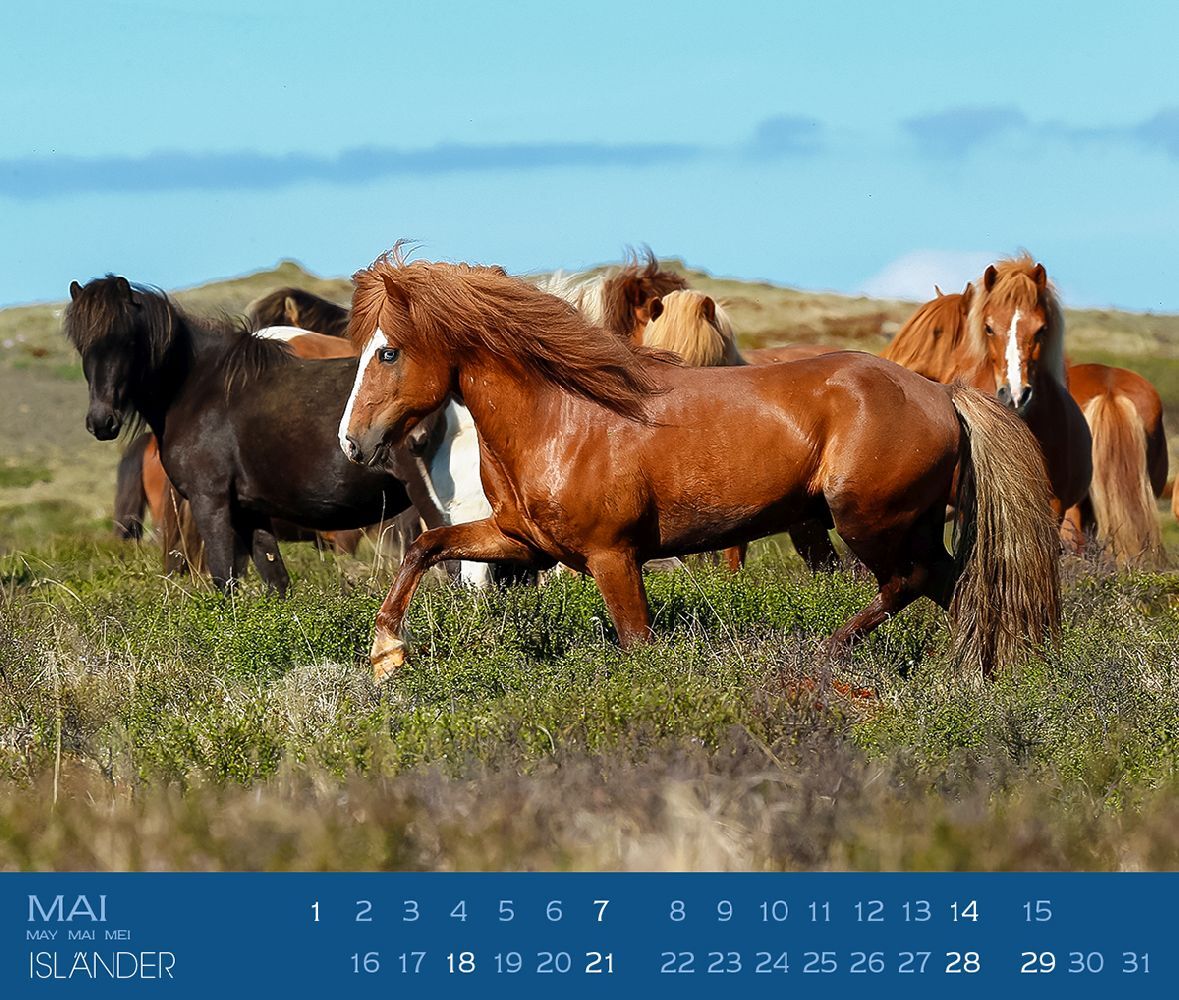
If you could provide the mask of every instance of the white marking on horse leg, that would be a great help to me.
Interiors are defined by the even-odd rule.
[[[354,384],[341,419],[338,431],[338,440],[342,451],[348,456],[347,441],[347,433],[354,405],[363,381],[365,370],[375,354],[381,347],[387,346],[387,339],[378,326],[359,359],[358,366]]]
[[[1020,389],[1022,382],[1022,359],[1017,338],[1017,330],[1021,315],[1020,309],[1016,309],[1013,315],[1008,335],[1008,340],[1006,350],[1007,374],[1008,384],[1013,404],[1018,401]]]

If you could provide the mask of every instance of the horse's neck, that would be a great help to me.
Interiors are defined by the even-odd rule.
[[[500,458],[518,454],[549,437],[554,421],[548,419],[576,396],[536,378],[525,377],[492,364],[468,364],[460,370],[458,383],[465,403],[477,428],[481,447]]]
[[[211,332],[190,325],[177,318],[177,331],[160,368],[141,380],[136,390],[134,404],[158,438],[163,439],[169,413],[180,399],[193,390],[194,386],[217,370],[217,362],[225,351],[225,339]]]

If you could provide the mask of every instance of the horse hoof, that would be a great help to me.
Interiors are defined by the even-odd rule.
[[[378,686],[391,678],[396,671],[405,664],[407,648],[403,641],[378,631],[375,635],[370,653],[370,660],[373,670],[374,683]]]

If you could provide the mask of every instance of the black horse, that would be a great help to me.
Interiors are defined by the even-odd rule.
[[[303,361],[294,357],[283,342],[255,338],[242,326],[190,317],[161,292],[109,275],[82,286],[73,281],[63,323],[66,336],[80,354],[91,397],[85,426],[99,440],[114,439],[126,423],[140,417],[156,433],[165,470],[178,491],[189,501],[214,582],[223,590],[231,588],[251,557],[266,585],[284,594],[290,581],[277,546],[272,518],[317,530],[342,530],[367,526],[398,514],[411,504],[404,481],[395,474],[396,463],[409,464],[405,456],[393,455],[392,470],[354,465],[344,457],[337,440],[338,425],[355,378],[356,359]]]

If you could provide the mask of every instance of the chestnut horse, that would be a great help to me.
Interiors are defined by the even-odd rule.
[[[334,435],[358,366],[353,359],[303,361],[294,357],[286,344],[256,337],[241,328],[191,317],[157,290],[130,284],[124,277],[106,276],[82,286],[73,281],[64,318],[64,333],[80,354],[91,397],[85,425],[98,440],[113,440],[126,422],[142,418],[157,437],[164,467],[176,488],[189,502],[215,584],[230,590],[251,558],[267,587],[285,593],[289,579],[277,545],[272,518],[318,530],[348,529],[374,524],[410,506],[405,483],[383,469],[353,465],[342,459]]]
[[[1042,449],[1052,493],[1052,509],[1060,525],[1066,511],[1087,496],[1092,470],[1092,439],[1081,409],[1069,394],[1065,368],[1063,312],[1043,266],[1027,255],[990,265],[978,286],[968,286],[963,294],[941,295],[917,309],[881,355],[938,382],[949,383],[958,380],[994,395],[1024,419]]]
[[[667,351],[679,356],[685,364],[694,367],[712,367],[742,365],[748,363],[738,348],[732,323],[725,309],[711,297],[694,289],[669,292],[662,299],[662,310],[657,310],[642,335],[642,344],[649,348]],[[838,565],[839,558],[828,534],[830,521],[807,521],[792,525],[786,530],[796,549],[808,567],[814,571],[829,570]],[[748,546],[744,543],[725,549],[725,560],[730,570],[737,572],[744,564]]]
[[[1090,427],[1093,444],[1093,475],[1087,499],[1067,512],[1066,525],[1079,536],[1083,531],[1094,530],[1098,541],[1119,566],[1159,564],[1163,551],[1155,498],[1162,495],[1166,483],[1169,463],[1161,397],[1150,382],[1130,370],[1098,364],[1076,364],[1068,367],[1069,388]]]
[[[570,303],[591,322],[601,326],[625,340],[641,344],[645,327],[661,310],[661,298],[671,292],[688,288],[686,280],[676,273],[664,270],[648,246],[641,256],[632,252],[623,266],[595,275],[567,275],[559,271],[539,281],[537,287]]]
[[[399,636],[410,601],[425,569],[443,559],[512,560],[544,568],[560,561],[595,577],[624,648],[651,639],[650,614],[640,567],[648,559],[712,550],[759,538],[823,511],[880,584],[877,596],[829,639],[834,655],[924,594],[950,610],[957,656],[989,674],[1055,634],[1059,618],[1058,546],[1042,459],[1028,430],[994,399],[963,386],[943,387],[870,355],[847,354],[780,365],[691,369],[602,333],[568,306],[524,281],[461,265],[402,260],[399,247],[356,274],[350,335],[363,352],[340,437],[352,462],[376,462],[452,392],[460,391],[480,432],[482,477],[493,514],[484,520],[426,531],[411,547],[378,614],[371,658],[378,683],[404,661],[406,648]],[[958,478],[963,524],[958,560],[943,545],[944,513]]]

